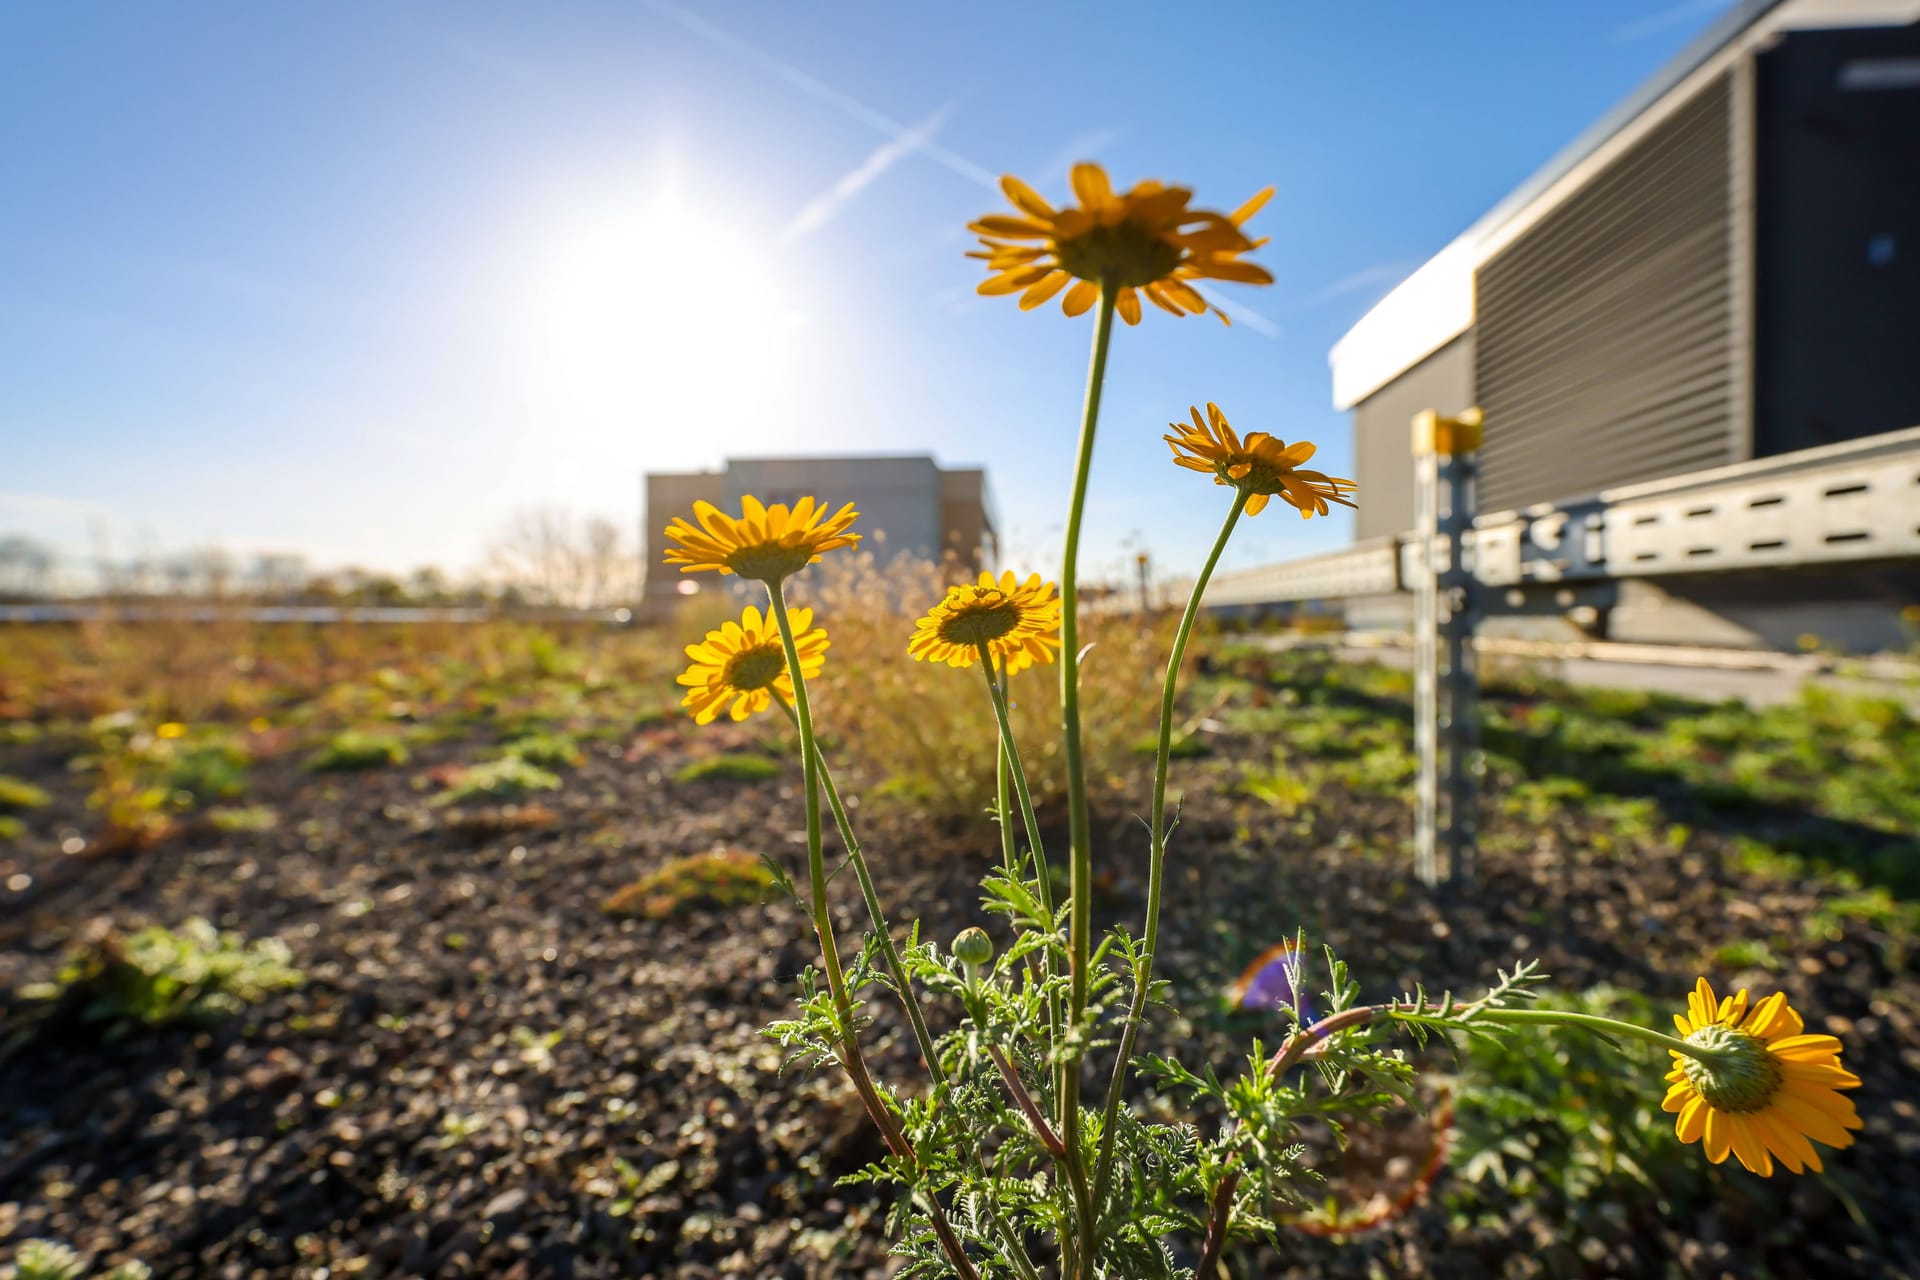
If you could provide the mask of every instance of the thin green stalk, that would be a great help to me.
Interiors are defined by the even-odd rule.
[[[1014,1232],[998,1214],[990,1211],[990,1219],[1006,1250],[1006,1256],[1021,1280],[1041,1280],[1039,1273],[1031,1260],[1026,1257],[1024,1247],[1016,1237]]]
[[[1695,1046],[1680,1038],[1632,1023],[1590,1014],[1541,1009],[1486,1009],[1474,1014],[1475,1021],[1521,1025],[1559,1025],[1574,1026],[1609,1034],[1618,1034],[1638,1039],[1710,1064],[1722,1060],[1726,1053]],[[1404,1021],[1430,1021],[1434,1020],[1408,1011],[1390,1009],[1392,1016]]]
[[[1063,742],[1067,768],[1070,851],[1070,993],[1067,1032],[1074,1035],[1083,1017],[1088,997],[1091,957],[1092,876],[1089,817],[1079,700],[1079,649],[1077,566],[1080,538],[1117,294],[1111,281],[1102,280],[1070,506],[1066,525],[1060,588],[1062,619],[1061,687]],[[1075,1179],[1080,1211],[1081,1248],[1077,1252],[1075,1272],[1083,1276],[1097,1255],[1092,1206],[1087,1192],[1081,1138],[1080,1061],[1068,1058],[1061,1077],[1060,1118],[1069,1176]]]
[[[819,756],[801,664],[780,583],[770,580],[766,585],[795,693],[794,705],[803,751],[803,774],[806,797],[808,868],[814,926],[819,940],[830,991],[841,1026],[840,1044],[843,1065],[871,1118],[891,1150],[913,1168],[920,1164],[911,1144],[888,1109],[870,1075],[856,1037],[853,1007],[835,940],[827,892],[820,807]],[[978,1280],[978,1274],[937,1200],[928,1195],[929,1215],[943,1252],[964,1280]]]
[[[1028,783],[1012,730],[1005,684],[995,679],[995,666],[988,646],[982,643],[975,646],[986,677],[998,727],[999,743],[999,812],[1003,835],[1003,852],[1007,860],[1009,876],[1017,879],[1007,805],[1005,781],[1010,771],[1020,801],[1023,819],[1035,861],[1041,902],[1049,915],[1049,932],[1055,909],[1052,884]],[[1049,1039],[1057,1055],[1062,1043],[1060,1013],[1056,996],[1050,993],[1047,999]],[[1043,959],[1040,972],[1056,971],[1052,963]]]
[[[1000,831],[1005,868],[1009,879],[1017,882],[1022,879],[1018,871],[1017,847],[1012,825],[1011,814],[1010,769],[1008,753],[1008,736],[1003,732],[999,732],[997,738],[996,767],[996,814]],[[1004,672],[994,683],[1004,691]]]
[[[872,925],[879,940],[884,964],[896,987],[923,1057],[935,1084],[945,1083],[946,1078],[921,1008],[902,964],[866,860],[830,771],[816,746],[815,750],[821,783],[860,887]],[[775,700],[798,730],[799,722],[793,707],[776,695]]]
[[[1249,499],[1248,491],[1240,489],[1237,494],[1208,557],[1192,589],[1172,645],[1164,677],[1150,818],[1150,867],[1142,954],[1106,1097],[1095,1183],[1096,1202],[1103,1203],[1110,1178],[1117,1119],[1129,1070],[1129,1066],[1150,989],[1157,945],[1167,839],[1165,812],[1173,726],[1179,674],[1207,584]]]
[[[852,1041],[851,999],[845,995],[846,985],[833,928],[828,901],[820,805],[819,764],[807,692],[781,586],[778,582],[767,582],[770,604],[783,644],[788,671],[793,685],[795,720],[802,743],[809,886],[814,927],[822,945],[824,966],[836,1005],[842,1005],[845,1039]]]
[[[1013,781],[1021,808],[1021,815],[1035,859],[1042,903],[1050,913],[1055,909],[1051,881],[1027,776],[1012,731],[1005,691],[994,678],[992,660],[986,644],[977,644],[976,648],[981,660],[996,718],[1003,755],[1010,764]]]

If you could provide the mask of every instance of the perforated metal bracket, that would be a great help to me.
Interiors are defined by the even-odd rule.
[[[1703,572],[1920,559],[1920,427],[1610,491],[1582,499],[1481,515],[1465,536],[1462,559],[1480,584],[1493,588],[1590,583]],[[1386,594],[1409,590],[1421,571],[1419,546],[1412,534],[1360,544],[1348,550],[1217,576],[1209,588],[1207,605],[1247,605]],[[1498,610],[1502,596],[1494,592],[1488,605]],[[1540,598],[1529,591],[1530,610]]]

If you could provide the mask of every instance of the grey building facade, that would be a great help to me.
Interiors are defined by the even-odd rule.
[[[1335,405],[1353,412],[1361,539],[1403,533],[1414,523],[1409,417],[1424,407],[1448,413],[1479,404],[1488,423],[1480,461],[1480,511],[1497,512],[1920,426],[1920,4],[1909,0],[1746,0],[1637,92],[1386,297],[1331,352]],[[1776,580],[1714,585],[1708,600],[1691,587],[1635,589],[1661,617],[1651,638],[1774,644],[1778,634],[1851,609],[1870,615],[1914,598],[1912,574],[1839,575],[1814,592]]]
[[[861,514],[854,529],[865,537],[860,546],[882,564],[901,556],[953,560],[969,574],[998,564],[998,525],[984,468],[943,468],[929,455],[728,459],[717,472],[649,473],[644,478],[643,543],[646,555],[645,602],[649,608],[662,608],[683,594],[686,576],[661,561],[666,545],[661,532],[675,516],[691,516],[695,501],[705,500],[736,514],[748,493],[765,503],[792,503],[809,495],[833,504],[854,503]]]

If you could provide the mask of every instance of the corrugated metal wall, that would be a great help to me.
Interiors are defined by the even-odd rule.
[[[1481,508],[1488,511],[1567,497],[1733,461],[1730,243],[1729,82],[1722,76],[1482,266],[1476,276],[1475,390],[1488,421],[1480,487]]]
[[[1356,533],[1358,540],[1410,531],[1414,524],[1414,476],[1411,443],[1411,420],[1416,413],[1431,408],[1450,415],[1473,405],[1473,333],[1469,331],[1424,358],[1354,407]]]

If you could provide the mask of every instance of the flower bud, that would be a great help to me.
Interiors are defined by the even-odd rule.
[[[952,945],[953,954],[971,971],[985,965],[992,959],[994,948],[990,937],[985,931],[977,927],[970,927],[957,934]]]

